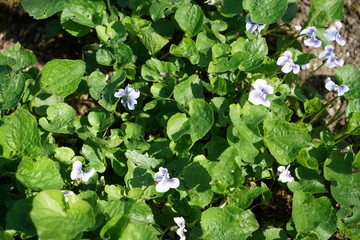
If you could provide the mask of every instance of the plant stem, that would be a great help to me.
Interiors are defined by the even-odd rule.
[[[342,114],[338,115],[341,110],[343,105],[344,105],[344,101],[342,101],[340,106],[336,113],[334,115],[325,126],[326,127],[327,127],[331,124],[339,119],[345,112],[346,111],[344,111],[340,113]]]
[[[337,97],[335,97],[332,99],[322,107],[322,109],[310,120],[309,124],[312,124],[319,118],[329,105],[330,105],[335,101]]]
[[[325,62],[323,62],[320,66],[308,74],[303,80],[303,81],[300,82],[299,86],[301,87],[307,79],[311,76],[325,64]]]

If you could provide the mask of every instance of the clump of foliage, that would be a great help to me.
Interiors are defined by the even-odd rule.
[[[355,152],[356,147],[347,141],[349,137],[360,134],[360,74],[358,68],[336,57],[335,44],[345,45],[341,37],[344,0],[312,0],[307,23],[298,30],[290,24],[297,11],[297,0],[212,0],[206,1],[178,0],[22,0],[22,7],[37,20],[52,17],[63,30],[87,42],[81,59],[55,59],[46,63],[40,70],[29,67],[37,61],[35,55],[18,44],[0,52],[0,180],[0,239],[119,239],[124,240],[181,239],[228,240],[251,239],[328,239],[337,232],[353,239],[360,239],[360,154]],[[323,79],[322,85],[334,95],[327,101],[319,90],[307,84],[306,80],[321,67],[333,72],[337,79]],[[339,99],[347,105],[326,122],[327,108]],[[336,134],[327,127],[345,114],[349,121]],[[322,65],[304,77],[298,77],[316,57],[323,61]],[[306,46],[324,48],[321,54],[304,53],[298,40],[301,36]],[[79,112],[76,101],[85,95],[95,106]]]

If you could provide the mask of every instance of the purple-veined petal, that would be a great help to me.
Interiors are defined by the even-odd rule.
[[[292,70],[294,74],[298,74],[300,70],[300,66],[296,64],[292,64]]]
[[[185,232],[186,232],[188,231],[184,228],[180,228],[176,230],[177,235],[180,237],[180,240],[185,240],[186,239]]]
[[[322,42],[316,38],[315,37],[311,37],[311,38],[305,40],[304,43],[307,46],[312,47],[316,47],[314,48],[320,47]]]
[[[322,44],[321,40],[318,39],[314,37],[313,40],[313,46],[316,48],[320,47]]]
[[[328,46],[325,46],[325,51],[329,53],[332,53],[334,51],[334,47],[330,45],[326,45]]]
[[[342,59],[335,57],[334,58],[335,65],[336,64],[339,66],[343,66],[344,64],[344,63],[343,59]]]
[[[282,72],[287,73],[291,72],[293,68],[292,65],[292,63],[291,62],[287,62],[281,69]]]
[[[128,101],[127,97],[123,97],[121,100],[121,104],[125,107],[127,106],[127,101]]]
[[[290,60],[292,59],[292,55],[290,51],[285,51],[283,54],[284,56]]]
[[[75,180],[83,177],[82,164],[80,161],[75,161],[72,166],[72,170],[70,176],[72,180]]]
[[[314,27],[310,27],[303,29],[300,33],[300,35],[306,35],[311,36],[316,32],[316,28]]]
[[[327,60],[326,63],[327,67],[332,68],[336,67],[335,58],[332,54]]]
[[[325,60],[329,58],[330,57],[331,57],[333,50],[334,50],[332,46],[330,45],[329,45],[325,47],[324,51],[322,51],[319,55],[319,59],[321,60]]]
[[[327,79],[326,77],[325,84],[325,88],[330,91],[336,91],[338,89],[338,85],[333,82],[330,78],[329,76]]]
[[[114,95],[116,98],[120,98],[124,96],[125,94],[125,90],[123,89],[119,89],[119,91],[114,93]]]
[[[88,171],[83,173],[82,181],[85,182],[87,182],[96,172],[96,170],[94,169],[92,169]]]
[[[335,24],[337,31],[339,31],[342,27],[343,26],[341,22],[340,21],[336,21]]]
[[[300,66],[301,70],[306,70],[310,68],[310,63],[306,63],[308,64],[302,65]]]
[[[178,178],[171,178],[173,179],[169,179],[168,178],[167,183],[170,187],[171,188],[176,188],[180,186],[180,182]]]
[[[133,98],[131,98],[129,97],[127,102],[127,106],[129,109],[130,110],[134,110],[135,108],[136,103],[137,105],[137,100]]]
[[[272,86],[268,85],[267,85],[263,88],[263,92],[266,94],[273,94],[274,92],[274,88]]]
[[[129,86],[131,85],[127,85],[125,89],[125,94],[128,95],[131,93],[134,89]]]
[[[157,184],[155,188],[157,192],[167,192],[170,188],[169,184],[168,183],[168,179],[165,178],[163,179],[159,182]]]
[[[257,29],[259,33],[265,28],[266,24],[258,24]]]
[[[338,32],[336,28],[335,27],[331,27],[327,29],[323,32],[323,34],[326,39],[326,40],[330,41],[334,41],[336,37],[337,32]]]
[[[350,90],[349,89],[346,85],[345,85],[343,85],[339,87],[338,90],[338,96],[342,96],[343,95]]]
[[[176,217],[175,216],[174,221],[178,226],[178,227],[183,228],[185,227],[185,221],[183,217]]]
[[[133,90],[133,91],[129,93],[129,97],[132,98],[136,99],[139,98],[140,94],[140,91],[136,89]]]
[[[168,170],[166,168],[160,167],[158,172],[156,173],[154,177],[154,181],[158,181],[157,182],[162,180],[166,174],[167,176],[168,174]]]
[[[263,79],[257,79],[252,85],[253,88],[257,90],[262,91],[267,85],[267,81]]]
[[[335,39],[338,44],[342,46],[344,46],[346,43],[346,41],[341,37],[339,33],[337,34],[336,35],[336,39]]]
[[[270,101],[266,100],[265,98],[261,98],[261,102],[262,100],[261,104],[266,107],[270,107],[271,104]]]
[[[262,97],[263,93],[260,91],[256,90],[252,90],[249,94],[249,98],[248,99],[251,103],[255,105],[259,105],[262,104],[263,100],[262,102]]]
[[[290,182],[294,181],[294,178],[290,175],[290,171],[286,171],[286,170],[280,174],[279,177],[279,181],[284,182],[282,183]]]
[[[283,56],[279,57],[277,61],[277,65],[280,65],[281,66],[287,63],[288,61],[289,63],[289,59],[287,57]]]
[[[246,29],[246,31],[252,33],[255,31],[256,31],[257,27],[257,24],[251,23],[246,23],[246,27],[245,25]]]

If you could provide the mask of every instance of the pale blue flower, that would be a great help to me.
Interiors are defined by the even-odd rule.
[[[340,21],[336,21],[335,23],[335,27],[331,27],[325,30],[323,34],[325,38],[329,41],[336,41],[339,45],[344,46],[346,43],[346,41],[341,37],[339,32],[342,27],[342,23]]]
[[[306,63],[308,64],[302,65],[300,66],[301,70],[306,70],[310,69],[310,63]]]
[[[175,216],[174,221],[178,226],[179,227],[176,232],[180,238],[180,240],[184,240],[186,239],[185,232],[187,232],[187,230],[185,228],[185,221],[183,217],[176,217]]]
[[[119,89],[119,91],[114,93],[114,96],[117,98],[121,98],[121,102],[124,107],[128,106],[129,110],[134,110],[135,108],[135,106],[133,105],[137,104],[137,100],[135,99],[139,98],[140,94],[140,91],[136,90],[138,89],[131,88],[128,84],[125,89]]]
[[[61,191],[63,194],[66,202],[68,202],[68,198],[70,195],[74,195],[74,192],[70,191],[62,190]]]
[[[266,101],[266,95],[269,94],[273,94],[274,90],[272,86],[268,85],[267,86],[267,81],[263,79],[258,79],[252,84],[253,90],[249,93],[249,97],[248,100],[255,105],[263,105],[267,107],[270,107],[270,103],[267,99]]]
[[[279,166],[277,170],[278,170],[279,173],[280,171],[279,180],[280,181],[284,183],[290,182],[294,181],[294,179],[291,175],[289,170],[290,166],[289,164],[285,169],[285,166]]]
[[[165,168],[160,167],[158,172],[156,173],[154,177],[154,181],[157,183],[156,186],[156,191],[159,192],[166,192],[171,188],[175,188],[179,187],[180,183],[179,179],[178,178],[174,178],[170,179],[168,172],[169,171]]]
[[[263,29],[264,29],[266,25],[264,24],[257,24],[252,22],[251,19],[250,15],[247,15],[245,20],[246,24],[246,31],[247,31],[251,33],[255,32],[257,30],[259,34]]]
[[[311,37],[307,39],[304,42],[305,45],[310,47],[314,47],[317,48],[321,46],[322,42],[318,39],[316,37],[316,33],[317,29],[314,27],[310,27],[306,28],[300,32],[300,35],[306,35]]]
[[[299,65],[293,63],[292,56],[291,52],[287,51],[286,50],[283,54],[283,56],[279,57],[277,61],[277,65],[278,65],[282,66],[281,71],[285,73],[288,73],[292,71],[295,74],[299,73],[300,69]]]
[[[72,180],[83,180],[81,181],[86,182],[96,173],[95,169],[92,169],[86,172],[83,172],[82,167],[82,163],[79,161],[75,161],[72,166],[72,170],[70,176]]]
[[[330,91],[334,91],[337,92],[337,96],[341,96],[345,94],[345,93],[349,91],[349,88],[345,85],[340,86],[336,84],[332,81],[330,77],[327,77],[325,81],[325,88]]]
[[[344,62],[342,59],[336,57],[334,53],[334,47],[330,45],[329,45],[325,47],[324,51],[322,51],[319,55],[319,59],[322,60],[326,60],[326,64],[329,68],[333,68],[337,66],[335,65],[342,66],[343,66]]]

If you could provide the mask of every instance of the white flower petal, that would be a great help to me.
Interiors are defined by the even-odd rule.
[[[339,31],[342,27],[343,26],[341,22],[340,21],[336,21],[335,24],[337,31]]]
[[[163,179],[159,182],[157,184],[155,188],[157,192],[167,192],[170,188],[169,183],[168,185],[167,179],[163,178],[165,179]]]
[[[261,91],[263,89],[267,86],[267,81],[263,79],[258,79],[252,84],[252,88],[253,87],[257,90]]]
[[[277,171],[281,173],[281,172],[285,171],[286,167],[285,169],[285,166],[279,166],[277,170]]]
[[[287,73],[291,72],[293,68],[292,67],[292,63],[288,62],[281,68],[281,70],[282,72]]]
[[[289,59],[287,57],[283,56],[282,56],[280,57],[279,57],[277,61],[277,65],[281,66],[287,63],[288,61],[289,63]]]
[[[180,238],[180,240],[185,240],[186,239],[185,232],[186,232],[188,231],[184,228],[179,228],[179,230],[178,228],[176,232],[177,234]]]
[[[295,64],[292,65],[292,70],[294,74],[298,74],[300,70],[300,69],[299,65]]]
[[[262,92],[261,92],[257,90],[252,90],[249,94],[248,102],[249,100],[251,103],[255,105],[259,105],[262,104],[263,100],[262,102]]]
[[[180,228],[185,227],[185,221],[183,217],[176,217],[175,216],[174,221]]]
[[[124,96],[125,94],[125,90],[123,89],[119,89],[119,91],[114,93],[114,95],[116,98],[120,98]]]
[[[82,181],[85,182],[87,182],[96,172],[96,170],[94,169],[92,169],[88,171],[83,173]]]
[[[323,32],[323,34],[326,39],[326,40],[330,41],[334,41],[337,33],[338,32],[336,28],[335,27],[331,27],[327,29]]]
[[[72,180],[75,180],[83,177],[82,164],[80,161],[75,161],[72,166],[72,170],[70,176]]]
[[[336,34],[336,41],[339,45],[343,46],[347,43],[346,42],[340,35],[341,34]]]
[[[349,89],[346,85],[345,85],[343,85],[339,87],[338,90],[338,96],[342,96],[343,95],[350,90]]]
[[[300,33],[300,35],[306,35],[311,36],[316,32],[316,28],[314,27],[310,27],[303,29]]]
[[[173,179],[168,179],[167,182],[168,186],[170,186],[170,188],[175,188],[179,187],[180,183],[179,179],[177,178],[171,178]]]
[[[290,51],[286,51],[282,54],[289,59],[292,59],[292,55]]]

